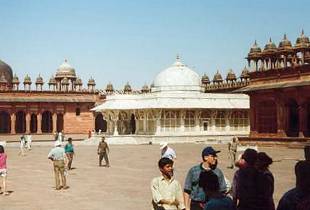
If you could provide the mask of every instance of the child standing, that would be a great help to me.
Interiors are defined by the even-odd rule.
[[[6,189],[6,180],[7,172],[7,168],[6,164],[7,156],[4,151],[4,148],[1,144],[0,147],[0,175],[2,178],[3,187],[3,191],[4,195],[9,195],[9,194]]]

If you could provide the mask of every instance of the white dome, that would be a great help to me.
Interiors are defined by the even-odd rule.
[[[55,77],[58,78],[62,78],[66,77],[71,78],[73,77],[74,79],[76,76],[75,70],[67,61],[66,59],[64,62],[64,63],[59,66],[57,70],[56,75]]]
[[[152,88],[152,92],[165,91],[202,91],[201,80],[200,76],[194,71],[187,67],[182,63],[180,61],[179,57],[177,57],[176,62],[170,67],[160,72],[155,78]]]

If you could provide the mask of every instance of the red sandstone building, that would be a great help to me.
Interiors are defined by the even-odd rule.
[[[260,138],[271,139],[284,139],[288,137],[301,138],[310,137],[310,45],[309,38],[302,34],[298,37],[294,46],[290,43],[285,34],[283,39],[277,47],[271,40],[265,46],[263,50],[255,42],[248,55],[247,59],[252,69],[250,73],[250,84],[237,92],[247,93],[250,97],[250,139]]]
[[[95,89],[95,81],[91,78],[87,84],[88,89],[83,89],[82,80],[76,76],[75,69],[70,66],[66,61],[58,68],[55,75],[51,77],[48,83],[49,90],[43,90],[44,79],[39,75],[36,79],[34,89],[31,88],[32,83],[31,78],[27,75],[24,79],[22,89],[18,77],[13,74],[11,67],[0,60],[0,134],[20,134],[24,133],[41,134],[50,134],[61,131],[65,133],[85,134],[95,128],[95,116],[89,110],[97,104],[101,102],[103,97]],[[102,125],[102,120],[99,119]]]

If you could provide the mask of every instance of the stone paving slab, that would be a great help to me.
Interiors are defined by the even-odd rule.
[[[18,147],[10,146],[5,149],[8,155],[8,190],[13,191],[9,196],[0,195],[0,210],[96,210],[111,210],[128,209],[147,210],[151,209],[150,203],[151,199],[150,182],[152,178],[159,175],[159,171],[157,167],[157,163],[160,151],[158,145],[111,145],[111,155],[110,153],[111,164],[111,168],[98,167],[98,165],[95,145],[86,146],[75,144],[76,154],[73,163],[75,169],[69,172],[68,179],[69,190],[56,191],[54,188],[54,178],[52,164],[47,158],[47,154],[53,143],[47,144],[33,145],[33,149],[24,156],[18,156]],[[303,153],[302,149],[275,148],[259,148],[260,151],[265,151],[277,160],[285,158],[290,159],[274,163],[271,168],[275,178],[275,192],[274,196],[276,204],[284,192],[293,187],[295,183],[294,168],[295,163],[294,158],[303,158]],[[176,179],[183,185],[186,174],[190,167],[200,162],[200,158],[201,150],[207,145],[203,144],[173,144],[172,147],[177,151],[177,160],[175,168]],[[222,151],[219,155],[219,166],[230,181],[235,170],[227,169],[229,163],[226,145],[211,145]]]

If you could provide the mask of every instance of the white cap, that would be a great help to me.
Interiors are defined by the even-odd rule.
[[[160,148],[161,150],[167,146],[169,144],[166,142],[160,142]]]
[[[54,145],[55,147],[60,146],[63,144],[59,141],[55,141]]]

